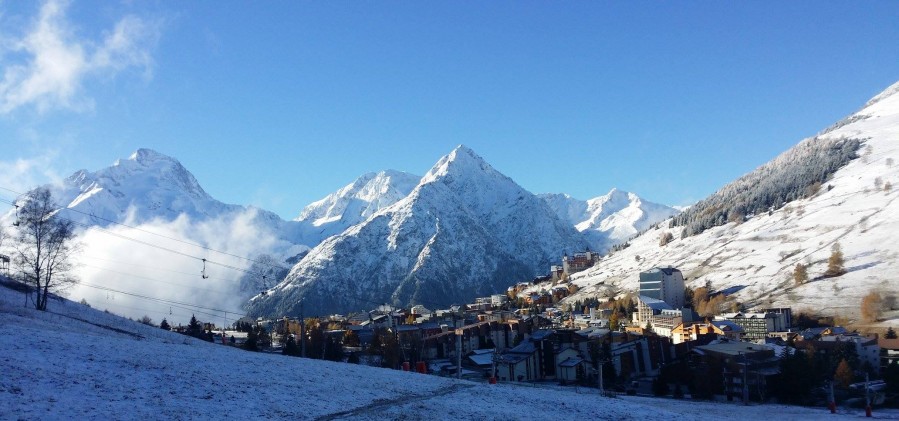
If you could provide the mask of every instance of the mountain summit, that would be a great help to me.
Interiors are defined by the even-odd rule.
[[[311,226],[309,230],[319,236],[319,242],[326,238],[340,233],[348,228],[365,220],[379,211],[393,204],[407,196],[417,185],[421,177],[399,171],[388,170],[375,173],[365,174],[346,186],[322,199],[307,205],[295,220]]]
[[[206,193],[191,173],[176,159],[149,149],[139,149],[127,159],[118,159],[112,166],[93,172],[80,170],[64,180],[61,187],[54,188],[54,197],[64,206],[84,213],[70,215],[81,222],[105,226],[111,221],[120,221],[129,216],[139,222],[157,218],[172,220],[183,213],[197,220],[245,209],[241,206],[225,204],[214,199]],[[100,217],[93,218],[86,215]]]
[[[573,198],[566,194],[543,194],[539,195],[560,218],[569,222],[589,240],[593,250],[603,253],[613,246],[624,242],[655,224],[679,213],[677,209],[647,201],[632,193],[613,188],[610,192],[605,195],[584,201]]]
[[[468,147],[460,146],[441,159],[431,168],[409,195],[340,234],[327,239],[295,266],[285,280],[269,293],[249,302],[250,314],[295,314],[302,300],[307,311],[320,314],[358,310],[384,303],[405,306],[418,303],[430,306],[444,306],[469,300],[475,296],[501,292],[510,284],[545,272],[561,255],[586,248],[588,243],[571,225],[559,219],[545,203],[494,169]]]

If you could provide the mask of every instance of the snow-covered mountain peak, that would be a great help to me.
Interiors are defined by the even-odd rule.
[[[148,165],[157,161],[167,161],[173,163],[179,163],[176,159],[153,150],[145,148],[139,148],[129,156],[128,160],[137,162],[144,165]],[[118,160],[115,165],[120,165],[121,160]]]
[[[407,196],[419,184],[420,176],[394,170],[386,170],[364,174],[349,184],[322,199],[307,205],[295,220],[309,225],[318,233],[319,241],[343,231],[352,226],[362,222],[382,209],[390,206]]]
[[[128,159],[119,159],[111,166],[94,171],[80,170],[65,179],[61,186],[54,186],[54,195],[61,204],[81,212],[75,218],[83,219],[84,223],[106,225],[110,221],[120,221],[129,214],[128,209],[134,209],[133,217],[139,222],[159,217],[171,221],[183,213],[193,218],[203,218],[244,210],[241,206],[224,204],[209,196],[190,172],[176,159],[149,149],[137,149]],[[100,219],[83,216],[92,215]]]
[[[323,241],[295,266],[273,293],[255,298],[248,304],[252,314],[281,314],[292,311],[300,300],[305,300],[307,311],[327,312],[357,310],[370,301],[391,302],[397,305],[428,303],[440,306],[502,291],[511,282],[529,279],[544,272],[565,253],[584,249],[588,243],[570,224],[557,218],[545,203],[494,169],[470,149],[460,146],[439,160],[408,195],[342,232]]]
[[[614,188],[613,188],[605,195],[587,200],[588,206],[591,208],[597,208],[601,207],[605,204],[610,204],[615,205],[626,206],[632,202],[636,202],[638,203],[642,200],[636,194]]]
[[[435,183],[443,185],[464,201],[467,209],[479,217],[487,218],[487,223],[494,223],[505,218],[517,202],[525,197],[534,196],[511,179],[498,171],[468,147],[460,145],[447,155],[441,158],[428,172],[422,179],[413,195],[418,195],[422,189],[428,189],[429,185]],[[430,189],[429,194],[438,194],[438,189]]]
[[[871,106],[885,99],[893,96],[899,93],[899,81],[898,81],[887,88],[879,94],[869,100],[865,105],[866,108]]]
[[[676,209],[663,205],[645,201],[636,194],[615,188],[612,188],[607,194],[584,201],[573,198],[566,194],[545,194],[538,196],[562,219],[568,221],[584,234],[590,242],[592,249],[602,252],[617,244],[621,243],[640,232],[661,221],[677,213]]]
[[[421,180],[421,184],[429,183],[443,178],[452,179],[461,177],[472,178],[477,178],[482,174],[490,174],[495,177],[507,178],[496,170],[481,157],[471,149],[463,145],[459,145],[452,151],[440,159],[428,172]]]

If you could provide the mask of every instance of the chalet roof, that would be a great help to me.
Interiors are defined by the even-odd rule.
[[[661,272],[669,276],[674,274],[675,273],[680,273],[680,271],[672,266],[667,266],[669,267],[658,267],[647,270],[645,273]]]
[[[488,366],[492,365],[493,361],[493,349],[489,349],[487,350],[478,350],[481,351],[488,351],[483,353],[474,353],[468,356],[468,359],[478,366]]]
[[[547,329],[541,329],[533,332],[529,339],[532,341],[539,341],[548,339],[554,335],[555,331]]]
[[[724,319],[753,319],[772,318],[776,317],[776,313],[760,313],[740,312],[735,313],[725,313],[717,318]]]
[[[439,329],[441,328],[439,324],[435,322],[426,322],[424,323],[419,323],[418,325],[420,329],[424,330]]]
[[[570,357],[565,360],[559,363],[558,366],[563,367],[574,367],[582,363],[583,363],[584,359],[579,357]]]
[[[899,350],[899,339],[894,339],[878,338],[878,344],[881,349]]]
[[[737,333],[745,331],[741,326],[731,321],[727,320],[714,320],[710,322],[710,323],[719,329],[725,332],[735,332]]]
[[[826,327],[810,328],[803,330],[800,334],[804,340],[814,339],[820,336],[829,331],[829,334],[834,335],[839,335],[849,333],[846,329],[842,327],[837,326],[835,327]]]
[[[655,311],[661,312],[663,310],[673,310],[673,308],[667,303],[661,300],[641,295],[637,298],[645,305],[652,309],[655,313]]]
[[[754,344],[746,342],[718,342],[696,347],[694,349],[703,351],[706,353],[714,353],[723,354],[731,356],[735,356],[743,354],[751,355],[756,353],[767,352],[771,352],[772,348],[762,345]]]
[[[366,313],[357,313],[352,315],[347,318],[347,321],[353,323],[359,323],[370,320],[369,319],[369,315]]]
[[[575,333],[588,338],[599,338],[604,337],[610,333],[610,329],[597,327],[590,327],[583,329],[579,330]]]
[[[536,353],[536,347],[534,343],[530,341],[523,341],[522,343],[515,347],[505,352],[507,353],[528,354]]]
[[[530,354],[512,353],[504,353],[497,356],[497,363],[516,364],[520,362],[525,360],[530,357]]]
[[[413,332],[418,331],[422,328],[418,325],[398,325],[394,328],[396,328],[397,332]]]

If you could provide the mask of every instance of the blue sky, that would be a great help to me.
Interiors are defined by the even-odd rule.
[[[694,202],[859,108],[865,101],[899,79],[899,2],[605,2],[60,2],[0,2],[0,187],[22,190],[83,168],[96,171],[144,146],[178,158],[213,197],[229,203],[254,204],[293,219],[303,207],[368,172],[391,168],[421,174],[458,144],[465,144],[531,192],[565,192],[584,200],[618,187],[657,202],[680,205]]]

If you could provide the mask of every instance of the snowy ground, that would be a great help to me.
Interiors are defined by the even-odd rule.
[[[605,398],[573,389],[528,387],[509,384],[490,385],[376,368],[248,352],[209,343],[142,325],[68,301],[50,303],[50,313],[23,308],[23,295],[0,286],[0,326],[5,334],[0,339],[0,419],[137,419],[201,419],[219,417],[334,420],[339,419],[398,419],[402,420],[433,419],[643,419],[691,420],[696,419],[760,419],[776,413],[780,419],[810,419],[828,415],[824,409],[770,405],[745,407],[737,405],[633,397]],[[877,412],[878,418],[899,419],[899,412]],[[841,417],[862,417],[859,410],[841,411]]]
[[[754,307],[793,307],[794,311],[810,311],[833,315],[858,316],[862,297],[875,290],[886,297],[899,297],[899,283],[894,280],[899,266],[899,245],[894,238],[899,229],[899,153],[899,82],[848,120],[852,122],[827,133],[823,137],[864,139],[858,158],[839,170],[814,197],[792,202],[771,214],[755,215],[739,225],[732,223],[710,229],[699,235],[680,239],[681,228],[668,228],[667,221],[631,240],[629,247],[605,257],[592,269],[576,274],[571,279],[581,290],[565,302],[571,302],[590,297],[607,297],[637,290],[640,272],[654,267],[671,265],[680,269],[689,280],[688,286],[698,287],[710,282],[715,289],[732,292],[735,299]],[[832,278],[823,277],[832,245],[839,243],[845,258],[846,275]],[[796,287],[792,280],[793,269],[798,262],[807,265],[810,282]],[[659,237],[666,232],[673,234],[675,239],[665,246],[659,246]],[[897,310],[884,315],[887,319],[899,317]],[[882,188],[887,182],[895,187],[887,191]]]

